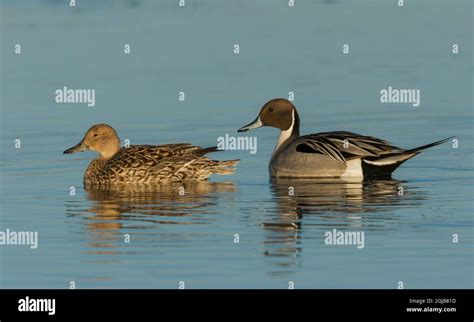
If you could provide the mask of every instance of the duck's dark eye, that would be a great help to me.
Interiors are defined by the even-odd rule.
[[[269,112],[273,112],[274,109],[273,108],[269,108]]]
[[[98,136],[98,135],[97,133],[92,136],[96,137]]]

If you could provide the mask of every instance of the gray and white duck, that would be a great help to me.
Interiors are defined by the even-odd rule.
[[[395,146],[384,140],[347,131],[326,132],[299,136],[300,118],[294,105],[286,99],[278,98],[269,101],[262,107],[258,116],[253,122],[240,128],[237,132],[243,132],[265,126],[277,128],[281,131],[269,164],[269,173],[273,177],[312,178],[357,178],[390,177],[392,172],[406,161],[428,148],[444,143],[452,138],[445,139],[411,149],[405,149]]]

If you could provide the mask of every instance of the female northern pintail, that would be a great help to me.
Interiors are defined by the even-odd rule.
[[[412,149],[407,150],[394,146],[383,140],[376,138],[345,131],[327,132],[300,136],[299,132],[300,120],[295,106],[289,101],[285,99],[272,99],[262,107],[258,116],[254,121],[238,130],[239,133],[264,126],[270,126],[280,129],[281,133],[269,164],[269,169],[271,177],[297,177],[301,178],[342,177],[389,177],[392,172],[404,162],[426,149],[444,143],[452,138],[449,138]]]
[[[68,154],[88,150],[97,151],[101,155],[91,162],[84,175],[84,184],[89,185],[143,184],[151,184],[186,181],[199,181],[206,180],[211,174],[219,174],[223,175],[232,174],[235,170],[235,166],[239,160],[216,161],[203,156],[207,153],[217,151],[216,147],[203,148],[186,143],[169,144],[156,146],[146,145],[132,145],[128,147],[120,147],[120,140],[115,130],[107,124],[98,124],[91,127],[86,133],[83,140],[63,153]]]

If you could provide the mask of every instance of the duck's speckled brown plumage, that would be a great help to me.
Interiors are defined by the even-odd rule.
[[[118,138],[113,128],[105,124],[92,126],[79,144],[65,151],[64,153],[73,153],[88,150],[93,150],[99,152],[101,156],[93,160],[89,165],[84,175],[84,184],[89,186],[128,185],[138,184],[143,185],[187,181],[200,181],[205,180],[214,173],[223,175],[232,174],[235,170],[235,166],[239,160],[216,161],[203,156],[207,153],[217,151],[217,147],[204,148],[186,143],[170,144],[154,146],[148,145],[135,145],[119,148]]]
[[[203,154],[216,150],[211,148],[204,149],[198,146],[193,146],[184,142],[183,144],[172,144],[156,146],[142,145],[131,146],[127,148],[123,147],[110,159],[104,160],[98,158],[92,161],[86,171],[84,177],[84,183],[88,185],[129,184],[154,184],[158,183],[186,181],[188,180],[197,181],[205,180],[214,173],[219,174],[232,174],[234,170],[231,168],[237,164],[238,160],[220,161],[215,161],[203,156]]]

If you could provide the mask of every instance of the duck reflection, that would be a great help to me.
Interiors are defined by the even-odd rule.
[[[68,216],[85,219],[85,225],[91,239],[88,246],[102,250],[93,253],[113,253],[103,248],[112,248],[123,244],[125,234],[130,233],[134,229],[145,229],[156,228],[156,225],[171,224],[204,224],[212,220],[209,216],[215,208],[221,193],[235,192],[235,184],[227,182],[197,182],[183,185],[165,185],[149,187],[139,186],[126,186],[106,189],[89,186],[85,187],[86,195],[90,202],[90,206],[86,209],[77,209],[72,200],[66,204]]]
[[[407,182],[392,179],[367,181],[332,179],[317,180],[311,179],[291,179],[273,178],[270,183],[270,189],[276,203],[276,210],[265,214],[263,225],[265,231],[264,244],[265,249],[264,253],[274,268],[270,273],[275,274],[287,273],[290,268],[300,264],[302,247],[300,238],[303,230],[303,221],[306,227],[312,228],[303,231],[322,240],[324,232],[335,228],[345,230],[386,230],[391,229],[391,223],[397,220],[391,214],[396,207],[418,204],[422,196],[414,187],[406,188]]]

